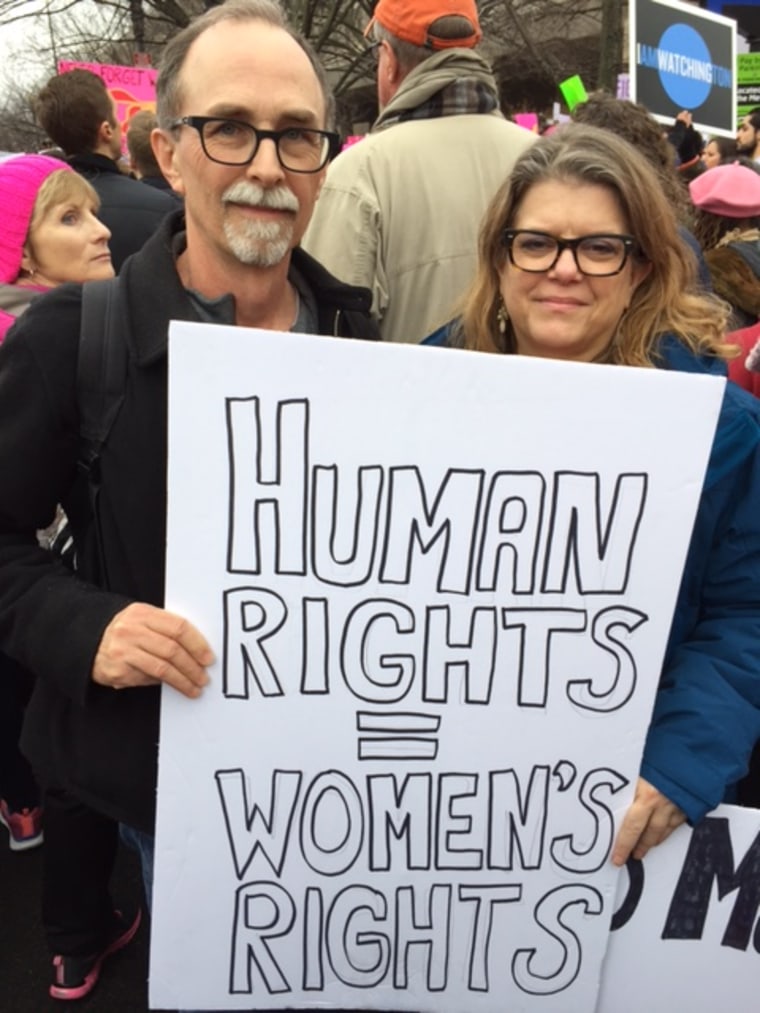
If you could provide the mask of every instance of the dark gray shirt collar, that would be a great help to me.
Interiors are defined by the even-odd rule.
[[[298,313],[290,330],[299,333],[316,333],[318,325],[318,313],[315,295],[305,278],[291,263],[288,275],[290,282],[294,285],[299,297]],[[185,289],[187,294],[202,322],[230,325],[235,325],[235,300],[233,294],[225,294],[212,300],[193,289]],[[175,261],[187,246],[186,233],[182,231],[173,236],[173,253]]]

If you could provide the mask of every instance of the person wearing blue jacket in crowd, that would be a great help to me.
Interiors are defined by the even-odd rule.
[[[478,271],[457,320],[428,341],[496,353],[530,355],[556,359],[725,374],[730,348],[724,341],[727,306],[694,287],[694,260],[684,257],[675,218],[650,165],[630,144],[609,132],[586,125],[570,125],[539,141],[522,154],[486,213],[480,233]],[[746,773],[754,744],[760,739],[760,477],[760,402],[727,382],[678,597],[634,799],[622,823],[611,856],[615,864],[642,857],[685,820],[694,825],[723,800],[733,800],[735,786]]]

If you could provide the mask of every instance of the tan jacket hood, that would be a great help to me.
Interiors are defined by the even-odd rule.
[[[468,78],[476,81],[492,90],[498,106],[498,94],[496,82],[488,64],[481,56],[469,49],[449,49],[435,54],[414,68],[402,82],[396,94],[380,113],[372,128],[372,134],[393,124],[401,113],[417,108],[452,82]]]

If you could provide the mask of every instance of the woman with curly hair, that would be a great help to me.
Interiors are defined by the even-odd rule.
[[[492,202],[481,227],[477,273],[459,321],[453,326],[450,343],[495,354],[535,356],[579,362],[724,374],[730,351],[724,340],[727,311],[725,303],[694,288],[694,261],[684,256],[674,215],[649,163],[627,143],[607,130],[572,124],[533,144],[520,158]],[[722,801],[734,798],[735,785],[745,775],[754,744],[760,737],[760,422],[760,403],[728,382],[677,601],[634,799],[623,821],[611,856],[616,865],[642,856],[686,819],[693,825]]]
[[[695,209],[695,235],[702,247],[715,292],[730,304],[732,310],[731,329],[744,328],[756,323],[760,314],[760,174],[745,165],[732,163],[715,167],[690,183],[689,190]]]

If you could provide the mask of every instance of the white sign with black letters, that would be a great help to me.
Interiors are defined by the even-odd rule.
[[[595,1007],[618,875],[607,860],[616,822],[630,801],[723,386],[709,377],[174,323],[170,334],[170,424],[167,606],[200,626],[217,653],[211,684],[198,702],[163,691],[150,1002],[159,1008],[246,1009],[315,1008],[586,1013]]]
[[[712,1013],[721,1009],[729,1013],[753,1013],[758,1007],[758,978],[760,962],[760,811],[722,804],[693,830],[684,825],[640,863],[629,863],[628,873],[621,881],[609,947],[603,969],[602,986],[597,1013],[669,1013],[680,1008],[695,1013]]]

